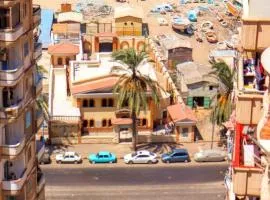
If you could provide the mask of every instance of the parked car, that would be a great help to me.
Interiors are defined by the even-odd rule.
[[[41,165],[46,164],[50,164],[51,162],[51,160],[49,152],[46,152],[46,150],[39,161],[39,164],[43,164]]]
[[[82,162],[82,158],[81,157],[78,153],[74,152],[64,152],[66,153],[57,154],[56,157],[56,161],[58,164],[63,163],[73,163],[77,164]]]
[[[133,153],[128,154],[124,156],[124,162],[128,164],[139,163],[147,163],[149,164],[156,163],[158,162],[157,157],[158,156],[154,153],[150,152],[146,150],[142,150],[144,151],[137,151]]]
[[[168,153],[162,154],[161,160],[163,160],[161,161],[167,163],[176,162],[190,162],[190,158],[187,150],[185,149],[173,149],[172,151]]]
[[[115,155],[114,154],[107,151],[101,151],[96,154],[90,154],[88,157],[89,162],[93,163],[91,164],[100,163],[116,163],[117,161],[117,159]]]
[[[194,154],[194,160],[197,162],[220,162],[225,160],[226,158],[226,152],[216,149],[206,149],[208,150],[203,150]]]

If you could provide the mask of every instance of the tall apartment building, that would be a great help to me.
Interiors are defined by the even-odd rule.
[[[39,112],[36,103],[36,97],[40,94],[42,87],[40,79],[38,79],[35,59],[41,54],[36,50],[40,48],[35,43],[35,34],[40,22],[40,7],[32,4],[32,0],[14,0],[10,1],[0,0],[0,108],[0,200],[22,200],[45,199],[44,192],[44,177],[38,166],[35,134],[41,122]]]

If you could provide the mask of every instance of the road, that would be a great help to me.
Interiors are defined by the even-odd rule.
[[[183,163],[179,164],[143,165],[136,165],[132,166],[126,165],[122,165],[118,166],[114,165],[90,165],[87,167],[82,166],[62,165],[59,167],[43,166],[42,169],[45,174],[46,180],[46,199],[49,200],[99,200],[133,200],[137,199],[144,200],[180,200],[224,200],[225,190],[223,183],[224,172],[227,168],[227,163],[191,165]]]

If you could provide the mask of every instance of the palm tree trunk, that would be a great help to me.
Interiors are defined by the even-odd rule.
[[[136,151],[137,139],[137,132],[136,127],[137,119],[135,111],[132,111],[132,148],[135,152]]]

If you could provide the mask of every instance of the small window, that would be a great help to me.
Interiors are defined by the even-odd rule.
[[[88,121],[87,120],[83,120],[83,126],[84,128],[88,126]]]
[[[131,23],[132,27],[134,25],[132,21]]]
[[[66,65],[70,66],[69,65],[70,59],[68,56],[66,59]]]
[[[83,102],[83,107],[88,107],[88,100],[84,99]]]
[[[97,157],[102,158],[103,158],[103,155],[100,155]]]
[[[127,23],[125,21],[124,25],[127,26]]]
[[[89,102],[89,107],[95,107],[95,103],[94,99],[90,99]]]
[[[104,119],[102,121],[102,127],[106,127],[107,125],[107,121],[108,120]]]
[[[111,119],[109,119],[108,122],[108,127],[111,127],[112,125]]]
[[[63,61],[61,57],[60,56],[57,60],[57,64],[59,65],[63,65]]]
[[[213,90],[213,86],[209,86],[209,90]]]
[[[144,119],[142,119],[142,123],[141,124],[142,126],[146,126],[147,125],[147,121],[144,117]]]
[[[74,158],[74,156],[72,155],[70,155],[70,158]]]
[[[188,137],[188,128],[182,128],[181,136],[184,137]]]
[[[28,149],[28,163],[31,159],[32,154],[31,149],[31,145]]]
[[[102,99],[102,107],[107,107],[107,99]]]
[[[109,156],[107,155],[102,156],[105,158],[109,158]]]
[[[26,129],[30,127],[31,125],[32,118],[31,117],[31,111],[27,111],[29,112],[26,112],[25,117],[25,127]]]
[[[95,123],[93,119],[92,119],[90,120],[89,121],[89,127],[92,128],[95,126]]]
[[[24,43],[24,57],[28,56],[29,52],[29,45],[28,41]]]
[[[167,118],[167,110],[164,110],[162,113],[162,118],[165,119]]]
[[[108,98],[108,107],[113,107],[114,105],[114,100],[110,98],[109,100]]]

